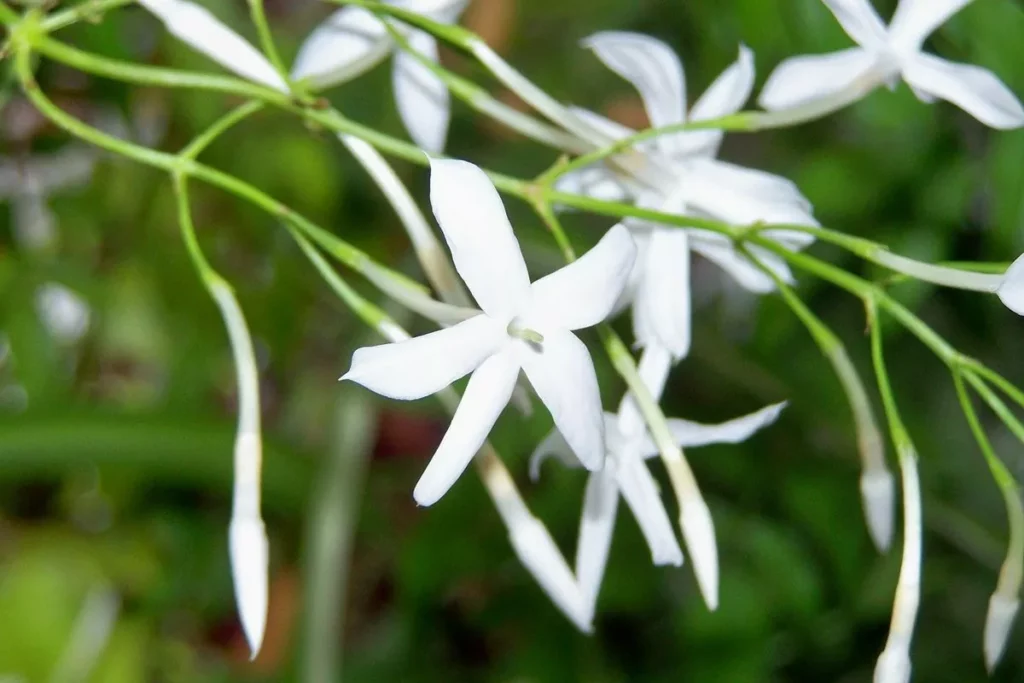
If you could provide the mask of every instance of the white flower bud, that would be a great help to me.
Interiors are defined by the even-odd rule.
[[[987,670],[991,673],[995,668],[1002,656],[1010,634],[1020,603],[1016,596],[1007,596],[997,592],[990,597],[984,632],[984,653]]]
[[[887,469],[876,469],[863,471],[860,481],[860,488],[864,513],[870,535],[875,545],[879,551],[884,552],[888,550],[891,544],[893,535],[895,500],[895,484],[893,474]]]

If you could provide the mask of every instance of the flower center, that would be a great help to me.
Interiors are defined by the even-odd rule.
[[[508,324],[506,331],[511,337],[523,340],[533,346],[539,346],[544,342],[544,338],[542,334],[532,329],[525,327],[522,320],[518,317],[514,317]]]

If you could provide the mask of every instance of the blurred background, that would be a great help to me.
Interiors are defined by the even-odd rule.
[[[840,385],[800,324],[777,298],[752,299],[703,261],[694,266],[697,309],[694,353],[672,374],[664,403],[668,415],[718,422],[788,398],[782,421],[742,445],[699,449],[689,455],[715,515],[722,565],[721,607],[709,614],[688,569],[655,568],[632,517],[620,514],[593,636],[581,635],[560,615],[513,556],[504,528],[472,471],[430,509],[417,509],[411,490],[448,423],[434,400],[393,404],[338,385],[355,346],[376,341],[330,292],[276,222],[227,194],[192,182],[195,219],[205,253],[237,290],[258,347],[266,441],[264,508],[272,547],[270,620],[263,653],[251,663],[234,610],[227,550],[236,385],[226,333],[181,244],[167,176],[97,152],[53,129],[15,90],[7,89],[0,119],[0,671],[2,683],[49,681],[312,681],[307,659],[314,643],[343,655],[344,681],[661,682],[717,683],[868,681],[887,632],[900,551],[877,555],[861,520],[854,432]],[[903,85],[799,130],[727,138],[722,157],[793,178],[812,201],[823,224],[880,241],[919,259],[1009,261],[1024,250],[1024,132],[991,132],[951,105],[923,106]],[[635,92],[577,44],[597,29],[641,30],[669,42],[684,59],[691,101],[735,58],[740,41],[755,50],[760,82],[786,56],[848,47],[849,41],[819,0],[646,1],[640,0],[473,0],[462,21],[550,93],[635,126],[646,126]],[[943,366],[910,336],[894,327],[887,336],[888,359],[902,411],[921,454],[926,530],[922,607],[913,652],[915,681],[1024,681],[1024,626],[1019,625],[995,676],[984,675],[980,632],[1007,538],[1002,502],[968,430]],[[251,182],[389,264],[422,279],[402,229],[379,191],[331,136],[269,109],[235,128],[205,153],[203,160]],[[60,106],[93,124],[160,149],[176,150],[236,102],[223,95],[142,90],[42,62],[39,83]],[[991,298],[903,283],[892,292],[959,347],[1021,383],[1024,323]],[[546,521],[568,557],[573,556],[585,475],[548,463],[536,484],[526,476],[527,457],[551,424],[540,408],[530,419],[507,409],[492,437],[535,512]],[[948,58],[991,67],[1017,94],[1024,94],[1024,4],[1009,0],[976,0],[930,40],[929,47]],[[202,70],[218,68],[169,37],[142,9],[130,7],[59,33],[69,43],[104,55]],[[487,167],[523,177],[543,171],[557,156],[455,105],[449,152]],[[389,69],[384,65],[328,95],[346,115],[404,137],[392,100]],[[870,385],[864,313],[858,301],[804,276],[800,292],[845,341]],[[272,25],[287,58],[331,7],[309,0],[267,0]],[[525,206],[508,203],[535,277],[560,263],[552,242]],[[310,551],[316,533],[355,523],[349,572]],[[985,413],[997,451],[1024,478],[1022,446]],[[566,224],[580,249],[595,242],[608,220],[573,214]],[[607,405],[614,406],[624,389],[588,332]],[[207,6],[252,39],[244,2],[221,0]],[[516,103],[463,56],[445,50],[442,62]],[[815,245],[812,252],[869,277],[882,276],[835,249]],[[426,171],[396,161],[396,167],[425,208]],[[348,594],[341,625],[331,628],[336,592]],[[430,325],[389,308],[415,332]],[[376,301],[380,295],[352,276],[354,286]],[[875,2],[886,18],[896,3]]]

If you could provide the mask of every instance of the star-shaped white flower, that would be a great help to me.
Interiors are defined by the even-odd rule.
[[[812,102],[835,98],[838,107],[844,105],[884,84],[894,89],[900,79],[907,82],[919,99],[928,103],[937,98],[952,102],[991,128],[1008,129],[1024,126],[1024,107],[1002,81],[989,70],[971,65],[955,63],[924,52],[922,46],[927,37],[972,0],[900,0],[890,25],[886,27],[868,0],[823,0],[858,47],[822,55],[810,55],[791,58],[780,64],[769,78],[758,100],[760,105],[769,110],[782,110],[801,106]]]
[[[576,559],[576,573],[580,588],[592,616],[607,562],[620,492],[633,513],[650,548],[654,564],[680,566],[683,562],[683,555],[655,482],[643,461],[656,455],[658,450],[648,432],[633,398],[628,394],[622,400],[618,414],[605,413],[607,457],[603,468],[590,474],[585,492]],[[724,423],[709,425],[678,419],[668,419],[669,427],[681,447],[694,447],[720,443],[739,443],[775,421],[786,404],[781,403],[766,407],[756,412]],[[671,357],[662,349],[650,349],[644,352],[638,367],[641,378],[654,396],[660,396],[671,365]],[[535,449],[530,462],[531,477],[537,479],[543,459],[553,454],[567,466],[574,467],[580,463],[559,432],[553,432]]]
[[[654,187],[645,180],[629,179],[604,164],[565,175],[558,184],[559,190],[611,200],[633,199],[643,206],[668,212],[701,216],[741,225],[758,222],[817,226],[810,212],[810,204],[790,180],[715,159],[723,137],[722,130],[701,130],[664,135],[638,147],[656,168]],[[677,359],[687,355],[690,345],[691,310],[689,268],[691,249],[719,265],[747,289],[761,294],[775,290],[773,280],[741,254],[727,237],[704,230],[669,228],[635,220],[627,222],[641,248],[627,299],[633,302],[634,332],[640,346],[658,344],[669,349]],[[601,32],[584,41],[609,68],[633,84],[640,93],[652,127],[718,118],[738,111],[747,100],[755,82],[752,51],[741,45],[738,60],[722,73],[687,113],[687,94],[682,64],[670,47],[646,35],[620,32]],[[575,113],[614,141],[636,132],[585,110],[575,109]],[[794,279],[784,260],[766,251],[752,247],[760,261],[789,283]],[[801,249],[814,240],[806,234],[790,231],[768,231],[764,233],[792,249]]]
[[[307,80],[317,88],[325,88],[353,79],[379,63],[395,50],[395,44],[382,21],[369,11],[351,5],[335,12],[311,33],[299,51],[290,77],[296,80]],[[288,85],[262,53],[218,19],[207,9],[189,0],[137,0],[162,21],[173,35],[240,76],[283,92],[288,92]],[[450,103],[447,88],[432,72],[407,53],[398,50],[394,60],[393,83],[396,104],[401,118],[413,140],[426,151],[437,153],[444,149],[450,118]],[[396,5],[444,23],[453,23],[465,8],[469,0],[385,0],[386,4]],[[437,60],[437,44],[431,34],[405,27],[410,45],[425,57]]]
[[[463,376],[473,373],[447,433],[413,493],[420,505],[433,504],[451,487],[480,447],[510,397],[521,368],[576,455],[592,471],[601,468],[605,451],[603,422],[597,378],[588,350],[572,331],[591,326],[606,318],[624,287],[635,258],[635,245],[627,230],[615,227],[581,259],[531,284],[525,262],[497,191],[482,170],[469,163],[455,160],[432,160],[430,195],[433,211],[452,253],[456,269],[482,309],[481,314],[445,329],[402,342],[357,349],[350,369],[343,377],[393,399],[413,400],[435,393]]]

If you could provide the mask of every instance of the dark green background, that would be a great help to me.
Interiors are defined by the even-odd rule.
[[[0,366],[0,388],[20,385],[27,391],[27,409],[0,411],[0,671],[45,681],[89,586],[111,581],[124,598],[120,621],[92,682],[294,680],[302,654],[303,574],[307,510],[352,349],[372,338],[314,274],[279,224],[229,195],[193,183],[195,217],[203,247],[214,264],[236,287],[263,360],[263,404],[267,441],[265,509],[271,538],[274,606],[264,659],[249,667],[235,618],[227,557],[234,377],[225,331],[179,240],[168,178],[129,162],[103,157],[90,185],[56,194],[59,243],[40,253],[15,242],[6,210],[0,218],[0,327],[13,352]],[[593,637],[577,634],[515,560],[500,521],[472,472],[430,510],[414,506],[411,490],[446,423],[435,402],[376,403],[382,421],[361,504],[343,640],[346,681],[649,682],[868,681],[886,635],[900,552],[879,558],[866,535],[859,505],[855,441],[846,402],[826,362],[781,300],[722,296],[715,268],[701,262],[693,275],[700,297],[693,354],[673,375],[664,402],[668,414],[716,422],[785,398],[792,403],[779,423],[741,446],[699,449],[689,455],[715,515],[722,565],[721,608],[707,613],[689,569],[656,568],[628,512],[620,516]],[[949,104],[923,105],[902,85],[895,94],[883,90],[841,114],[796,130],[727,138],[723,157],[783,174],[799,183],[825,225],[881,241],[917,259],[1010,261],[1024,249],[1024,132],[991,132]],[[576,43],[598,29],[640,30],[670,42],[686,64],[691,100],[734,59],[740,40],[755,50],[760,82],[786,56],[848,47],[849,41],[819,0],[476,0],[468,18],[519,69],[561,99],[636,120],[635,93]],[[907,334],[893,327],[887,336],[888,360],[902,411],[921,454],[926,530],[922,607],[913,652],[915,680],[935,683],[984,681],[980,630],[1006,544],[1002,502],[966,427],[945,369]],[[379,192],[332,137],[270,110],[236,128],[206,153],[204,160],[253,183],[385,261],[421,278],[402,229]],[[142,109],[167,118],[160,148],[175,151],[234,103],[220,95],[138,90],[43,63],[39,82],[60,104],[89,119],[111,110],[130,118]],[[990,298],[911,284],[892,291],[961,349],[984,359],[1013,380],[1024,377],[1023,322]],[[990,66],[1016,93],[1024,93],[1024,10],[1010,0],[977,0],[931,39],[927,47],[950,59]],[[526,478],[526,457],[551,424],[543,409],[528,421],[509,409],[492,436],[531,504],[572,558],[584,475],[548,464],[538,485]],[[76,46],[118,57],[214,71],[214,66],[164,34],[144,11],[130,8],[59,34]],[[552,152],[515,138],[456,103],[448,151],[487,167],[525,177],[540,172],[556,158]],[[34,290],[49,279],[65,283],[87,299],[94,312],[88,335],[72,349],[54,343],[35,315]],[[387,65],[329,94],[344,114],[403,136],[394,108]],[[845,340],[868,380],[864,314],[859,302],[805,276],[800,291]],[[314,2],[269,3],[274,31],[287,57],[328,8]],[[510,201],[510,210],[535,277],[558,266],[557,252],[533,215]],[[41,124],[25,139],[10,136],[13,100],[3,115],[9,159],[60,149],[69,141]],[[986,414],[995,446],[1018,477],[1024,476],[1021,447]],[[623,389],[591,333],[584,333],[595,353],[607,407],[614,407]],[[993,681],[1024,681],[1023,626]],[[566,221],[577,247],[591,245],[609,220],[575,216]],[[243,3],[222,3],[213,9],[252,38]],[[426,173],[398,162],[400,173],[425,208]],[[869,277],[882,275],[823,245],[812,252]],[[446,52],[446,64],[495,88],[468,60]],[[405,317],[414,332],[430,329],[422,320]]]

